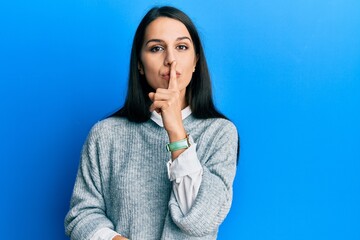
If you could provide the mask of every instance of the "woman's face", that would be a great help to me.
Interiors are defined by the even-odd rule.
[[[141,74],[145,74],[145,77],[149,85],[155,90],[158,88],[168,88],[170,73],[170,66],[173,61],[176,61],[176,72],[179,90],[184,94],[187,86],[191,80],[193,72],[194,73],[197,60],[193,43],[189,33],[184,24],[177,20],[165,17],[159,17],[152,22],[147,26],[141,51],[141,56],[139,66],[139,70]]]

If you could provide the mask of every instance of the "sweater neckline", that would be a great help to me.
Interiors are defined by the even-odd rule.
[[[164,127],[161,126],[157,124],[154,120],[150,119],[149,120],[143,123],[142,126],[148,130],[154,132],[154,133],[162,135],[162,132],[165,131]],[[186,131],[190,131],[191,132],[193,127],[194,127],[192,123],[194,123],[194,119],[195,120],[192,114],[190,114],[183,119],[183,124]]]

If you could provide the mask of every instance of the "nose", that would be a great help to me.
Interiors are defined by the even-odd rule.
[[[164,61],[164,65],[166,66],[170,66],[171,64],[175,59],[175,55],[174,51],[170,49],[169,51],[169,49],[166,51],[166,55]]]

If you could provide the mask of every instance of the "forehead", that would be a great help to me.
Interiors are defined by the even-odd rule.
[[[190,35],[185,25],[181,22],[177,20],[171,18],[163,17],[159,17],[150,23],[147,27],[145,33],[145,37],[144,35],[145,40],[154,39],[160,39],[165,41],[168,40],[174,40],[180,37],[184,37],[185,36],[190,38],[191,39]]]

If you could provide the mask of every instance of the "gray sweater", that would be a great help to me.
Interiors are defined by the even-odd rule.
[[[172,184],[168,178],[166,164],[171,155],[164,149],[168,139],[166,131],[151,120],[144,123],[133,123],[123,118],[113,117],[99,122],[92,128],[84,145],[75,185],[71,201],[70,210],[65,219],[66,233],[74,240],[83,240],[88,239],[99,229],[107,227],[132,240],[187,239],[216,239],[219,226],[226,216],[230,208],[232,199],[232,185],[236,170],[237,148],[237,131],[234,125],[228,120],[216,118],[203,120],[197,119],[191,115],[183,121],[186,130],[193,138],[197,146],[197,154],[203,168],[203,177],[198,194],[189,212],[184,216],[172,192]]]

